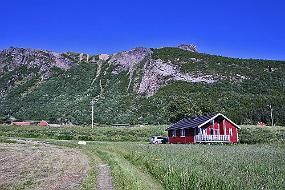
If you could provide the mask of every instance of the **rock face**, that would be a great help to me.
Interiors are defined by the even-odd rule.
[[[128,91],[130,86],[134,79],[134,72],[139,66],[143,64],[143,74],[141,77],[141,79],[134,84],[134,91],[142,95],[151,96],[155,94],[161,87],[167,85],[170,81],[177,80],[192,82],[201,82],[212,83],[216,81],[213,76],[200,75],[196,74],[185,74],[181,72],[177,66],[175,66],[168,62],[163,62],[161,59],[155,60],[151,58],[152,51],[150,49],[139,47],[140,48],[135,48],[129,51],[125,51],[120,53],[114,54],[108,62],[117,66],[115,68],[112,72],[112,74],[116,75],[124,71],[128,71],[129,78]]]
[[[110,64],[114,64],[116,67],[115,66],[115,70],[112,71],[112,74],[117,74],[123,71],[128,71],[129,77],[129,82],[128,86],[127,91],[129,91],[130,86],[133,80],[134,71],[136,70],[139,64],[146,59],[149,58],[152,52],[150,49],[141,47],[139,47],[131,50],[118,53],[113,55],[109,61]]]
[[[110,56],[107,54],[100,54],[99,56],[99,60],[103,60],[104,61],[108,60]]]
[[[141,47],[136,48],[132,49],[131,50],[118,53],[113,55],[109,61],[109,63],[112,63],[116,65],[121,66],[123,70],[133,70],[137,64],[138,64],[144,60],[147,56],[151,55],[152,51],[150,49]]]
[[[178,46],[178,48],[188,51],[194,52],[198,52],[196,45],[192,44],[182,44]]]
[[[44,79],[45,79],[49,78],[52,74],[52,68],[59,68],[65,70],[71,68],[74,64],[70,59],[63,55],[59,53],[48,51],[43,50],[39,50],[20,48],[15,48],[11,47],[0,52],[0,73],[3,72],[8,71],[12,71],[17,68],[20,67],[24,66],[28,68],[39,68],[40,72],[41,72]]]
[[[83,61],[89,62],[90,56],[89,54],[80,53],[79,56],[79,60],[80,62]]]
[[[159,60],[150,60],[152,61],[146,63],[144,67],[144,74],[141,81],[138,89],[137,90],[138,93],[143,94],[147,96],[151,96],[155,94],[161,87],[166,85],[171,81],[177,81],[198,82],[214,83],[217,80],[213,78],[213,76],[208,75],[204,75],[200,76],[197,74],[191,74],[189,73],[185,74],[180,71],[177,67],[168,63],[162,62],[164,61],[157,59]]]

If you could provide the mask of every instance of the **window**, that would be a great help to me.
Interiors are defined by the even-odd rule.
[[[233,135],[232,128],[230,128],[229,131],[229,135]]]
[[[214,129],[212,128],[210,128],[210,135],[214,135]]]
[[[174,128],[172,135],[172,137],[176,137],[176,130]]]
[[[185,129],[181,129],[181,135],[179,136],[184,137],[185,137]]]
[[[207,130],[203,128],[198,128],[198,135],[207,135]]]
[[[201,134],[201,128],[195,128],[194,133],[195,131],[195,135],[197,135]]]
[[[219,135],[220,133],[219,129],[214,129],[214,135]]]

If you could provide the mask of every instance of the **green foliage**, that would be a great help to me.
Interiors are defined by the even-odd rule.
[[[193,114],[197,114],[216,113],[220,112],[225,114],[234,121],[239,124],[255,124],[260,121],[270,124],[270,109],[268,105],[270,104],[274,107],[273,114],[275,115],[274,120],[276,124],[283,125],[285,122],[284,118],[279,114],[285,112],[285,97],[278,94],[254,94],[249,92],[244,92],[234,86],[234,84],[219,82],[210,85],[199,83],[189,83],[180,81],[176,81],[160,89],[158,93],[153,98],[159,99],[163,101],[162,105],[166,105],[173,104],[174,106],[169,112],[165,109],[165,113],[159,112],[169,118],[167,114],[179,118],[186,116],[190,116]]]
[[[202,114],[200,108],[196,105],[197,104],[190,99],[191,98],[187,98],[184,96],[174,96],[172,100],[170,100],[170,101],[167,108],[168,108],[168,112],[170,113],[169,118],[170,122],[173,123],[174,123],[186,117],[190,117],[198,113],[198,114]]]
[[[0,115],[0,124],[2,124],[6,122],[8,118],[8,116],[2,115]]]
[[[242,126],[241,130],[239,132],[240,142],[243,143],[251,144],[264,143],[284,143],[285,141],[285,127],[269,127],[261,128],[257,126]]]

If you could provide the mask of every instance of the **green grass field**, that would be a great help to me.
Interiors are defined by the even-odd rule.
[[[99,163],[106,163],[110,165],[114,184],[117,189],[190,189],[284,189],[285,185],[285,127],[270,127],[260,128],[256,126],[242,126],[240,133],[241,144],[235,145],[202,145],[198,144],[182,145],[175,145],[171,144],[161,145],[151,145],[147,143],[148,137],[155,135],[165,134],[165,126],[121,127],[97,127],[93,129],[89,127],[71,127],[57,128],[30,126],[29,127],[13,126],[0,126],[0,136],[4,139],[8,137],[19,137],[43,139],[47,140],[57,145],[70,147],[75,149],[79,149],[89,157],[92,169],[84,182],[83,187],[86,189],[93,189],[98,173],[95,166]],[[77,145],[78,140],[93,140],[84,145]]]
[[[112,155],[116,155],[124,158],[128,161],[142,170],[149,173],[163,185],[165,189],[242,189],[280,189],[284,188],[285,170],[285,146],[259,145],[240,145],[228,146],[188,145],[165,145],[159,146],[143,144],[129,143],[93,143],[88,147],[91,149],[97,149],[98,154]],[[111,156],[106,159],[107,162],[112,163],[116,156]],[[121,176],[121,169],[114,172],[117,176]],[[123,178],[119,177],[114,179],[120,182]],[[110,166],[115,167],[120,164],[115,163]],[[122,189],[124,189],[124,184],[121,184]]]

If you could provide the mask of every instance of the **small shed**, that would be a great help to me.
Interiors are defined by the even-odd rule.
[[[224,115],[220,113],[216,114],[211,114],[200,116],[194,116],[189,118],[185,118],[181,120],[167,128],[169,140],[170,143],[179,143],[183,144],[192,143],[208,143],[217,142],[232,143],[236,143],[239,141],[238,134],[238,130],[240,127],[231,120]]]
[[[38,124],[38,126],[48,126],[49,125],[47,121],[42,120],[42,122],[41,120]]]

